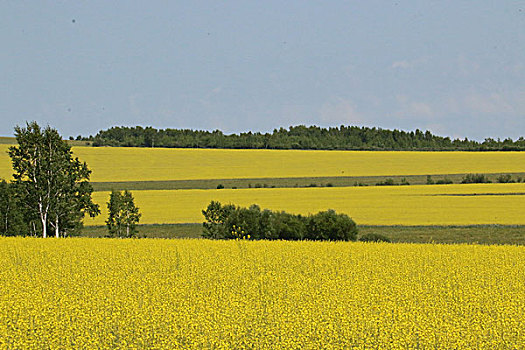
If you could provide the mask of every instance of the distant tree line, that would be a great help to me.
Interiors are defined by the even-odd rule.
[[[299,125],[286,128],[274,129],[272,133],[249,132],[237,134],[224,134],[221,130],[209,131],[182,129],[156,129],[152,127],[113,127],[107,130],[102,130],[95,136],[83,137],[78,135],[77,140],[91,141],[93,146],[154,147],[181,148],[214,148],[237,149],[300,149],[323,150],[427,150],[444,151],[451,150],[484,151],[492,150],[505,151],[525,150],[525,139],[521,137],[515,141],[509,138],[504,140],[488,138],[482,142],[466,139],[454,139],[434,135],[430,132],[417,130],[408,132],[399,130],[351,126],[346,126],[323,128],[316,126],[309,126]]]
[[[219,202],[213,200],[203,212],[205,220],[203,227],[203,237],[213,239],[232,239],[307,240],[356,241],[358,231],[355,223],[347,214],[336,213],[333,209],[306,216],[292,214],[281,211],[262,210],[255,204],[247,208],[236,206],[232,204],[223,205]]]

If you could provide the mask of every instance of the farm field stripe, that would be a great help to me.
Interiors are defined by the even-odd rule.
[[[143,215],[141,223],[146,224],[181,223],[196,223],[204,221],[201,212],[212,200],[244,206],[248,206],[255,203],[264,208],[304,214],[313,213],[330,208],[350,215],[358,224],[369,225],[481,225],[485,224],[518,225],[525,224],[522,208],[525,207],[525,196],[435,196],[431,194],[471,194],[483,192],[491,192],[510,193],[525,192],[525,184],[465,184],[457,185],[370,187],[304,188],[193,190],[153,191],[134,191],[134,197]],[[102,215],[94,219],[85,219],[86,225],[103,225],[106,218],[106,204],[110,192],[96,192],[93,197],[95,201],[101,205]]]
[[[73,147],[74,154],[86,162],[93,171],[91,180],[97,182],[186,180],[203,179],[314,177],[359,176],[378,176],[480,173],[525,173],[525,152],[441,152],[331,151],[265,150],[182,149],[121,148],[105,147]],[[0,178],[9,178],[11,174],[10,160],[6,152],[8,145],[0,145]]]

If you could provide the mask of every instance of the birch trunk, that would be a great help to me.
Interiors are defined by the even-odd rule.
[[[47,236],[47,228],[46,221],[47,221],[45,216],[41,216],[41,220],[43,228],[42,229],[42,234],[43,238],[46,238]]]
[[[9,222],[8,221],[9,209],[10,211],[9,203],[9,199],[8,202],[5,214],[5,230],[7,233],[9,228],[8,226]]]
[[[59,238],[59,224],[58,215],[55,221],[55,237],[58,238]]]

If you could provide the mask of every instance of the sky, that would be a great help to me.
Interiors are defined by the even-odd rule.
[[[429,130],[437,135],[482,140],[487,137],[501,138],[525,136],[525,1],[490,0],[338,1],[198,1],[63,1],[0,0],[0,135],[12,136],[14,126],[33,121],[56,128],[63,136],[90,135],[113,126],[152,126],[159,128],[219,129],[227,133],[250,131],[264,132],[293,125],[318,125],[322,127],[352,125],[407,130]]]

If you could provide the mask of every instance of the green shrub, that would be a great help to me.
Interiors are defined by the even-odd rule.
[[[306,220],[300,215],[293,215],[283,211],[281,212],[274,212],[271,216],[270,220],[271,228],[271,237],[284,240],[301,240],[305,238],[306,234]]]
[[[380,182],[376,183],[376,186],[392,186],[396,185],[394,180],[392,178],[388,178],[382,182]]]
[[[511,175],[507,174],[503,175],[503,174],[497,177],[497,182],[500,183],[514,183],[515,181],[513,180]]]
[[[338,214],[334,211],[330,210],[307,216],[296,215],[283,212],[275,212],[268,210],[261,210],[259,206],[253,205],[248,208],[238,207],[230,204],[224,206],[213,200],[203,212],[205,220],[203,227],[203,237],[215,239],[271,239],[294,240],[308,239],[313,240],[357,240],[357,228],[355,222],[348,216],[344,214]]]
[[[308,217],[307,224],[306,238],[313,240],[329,240],[334,241],[338,240],[349,241],[355,241],[357,237],[357,227],[354,221],[350,217],[345,214],[337,214],[334,210],[330,209],[329,210],[312,215]]]
[[[463,179],[461,183],[463,184],[476,183],[491,183],[491,181],[483,174],[467,174]]]
[[[388,237],[380,234],[373,233],[369,233],[364,235],[359,238],[359,241],[364,242],[386,242],[390,243],[391,241]]]

